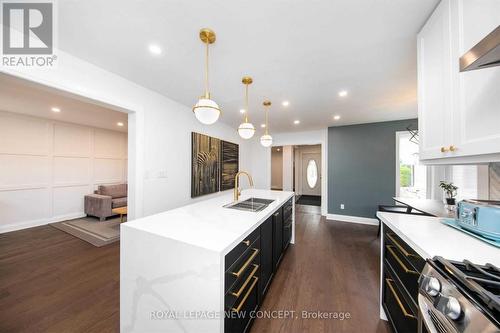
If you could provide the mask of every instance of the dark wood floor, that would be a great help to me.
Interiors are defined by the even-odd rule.
[[[98,248],[49,226],[44,226],[0,235],[0,332],[117,332],[119,328],[119,242]],[[387,324],[378,319],[378,299],[379,243],[376,237],[376,227],[346,223],[324,221],[318,213],[319,207],[298,206],[297,215],[296,244],[289,249],[269,290],[261,310],[279,310],[349,312],[351,316],[349,320],[283,319],[256,319],[251,332],[388,332]]]
[[[376,236],[378,227],[358,224],[327,221],[319,215],[319,207],[307,206],[297,206],[296,219],[296,244],[289,248],[271,285],[261,310],[290,310],[314,312],[349,312],[352,318],[346,320],[325,319],[325,320],[302,319],[300,312],[297,319],[255,319],[251,333],[275,332],[390,332],[386,322],[379,320],[379,241]]]

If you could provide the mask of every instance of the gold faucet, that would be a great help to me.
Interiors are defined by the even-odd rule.
[[[238,201],[239,197],[241,194],[241,190],[239,187],[239,178],[240,174],[245,174],[248,178],[250,186],[253,187],[254,185],[253,180],[251,176],[248,172],[244,171],[241,171],[236,174],[235,179],[234,196],[234,200],[235,202]]]

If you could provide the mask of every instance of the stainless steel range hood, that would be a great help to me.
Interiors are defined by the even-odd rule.
[[[485,37],[471,49],[460,58],[460,71],[462,72],[496,66],[500,66],[500,25]]]

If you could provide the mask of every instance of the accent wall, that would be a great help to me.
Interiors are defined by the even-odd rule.
[[[396,177],[396,131],[405,131],[410,124],[412,128],[417,128],[417,119],[404,120],[334,127],[328,128],[328,213],[358,217],[374,218],[379,204],[393,205],[392,197],[395,195]],[[340,208],[343,203],[344,209]]]

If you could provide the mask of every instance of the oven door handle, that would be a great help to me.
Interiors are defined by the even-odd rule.
[[[428,311],[432,311],[427,304],[427,302],[424,296],[419,293],[418,296],[418,333],[423,333],[423,325],[425,325],[425,327],[428,333],[440,333],[436,328],[428,312]]]

